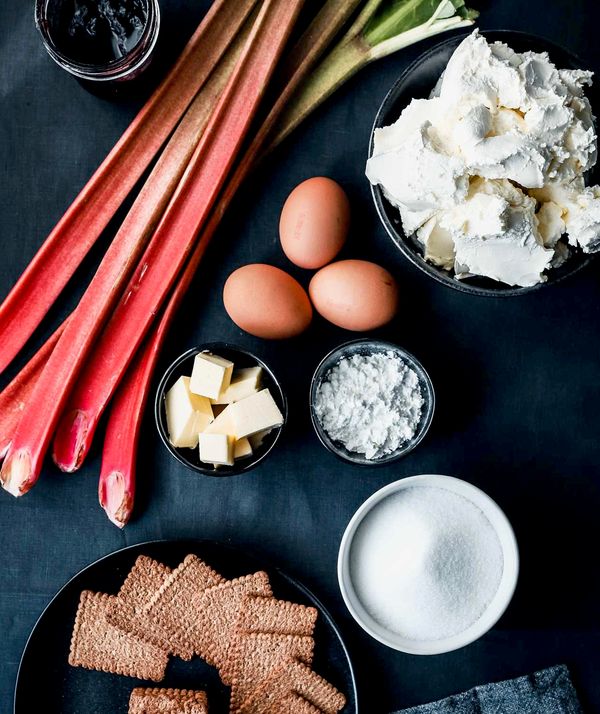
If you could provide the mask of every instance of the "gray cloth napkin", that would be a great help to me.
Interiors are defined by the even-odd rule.
[[[583,714],[566,665],[559,665],[526,676],[476,687],[466,692],[435,702],[403,710],[392,714]]]

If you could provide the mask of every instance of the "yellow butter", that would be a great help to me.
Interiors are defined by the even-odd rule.
[[[221,465],[233,466],[234,462],[234,438],[225,434],[211,434],[201,433],[199,436],[199,448],[200,460],[206,463],[211,463],[216,466]]]
[[[270,428],[281,425],[283,421],[283,416],[272,397],[268,389],[264,389],[256,393],[229,405],[225,411],[230,413],[236,439],[240,439]]]
[[[190,390],[190,378],[183,376],[178,379],[165,396],[165,405],[168,431],[171,444],[176,447],[184,447],[195,448],[198,443],[198,434],[206,428],[213,419],[212,406],[207,398],[193,394]]]
[[[194,364],[190,381],[190,390],[195,394],[213,399],[217,399],[220,393],[225,391],[229,387],[233,370],[233,362],[209,353],[199,353],[194,360]]]
[[[232,375],[230,384],[226,389],[222,391],[217,399],[212,400],[214,404],[228,404],[240,400],[257,392],[259,387],[262,376],[262,368],[258,366],[247,368],[242,368],[234,371]]]
[[[236,440],[234,446],[234,459],[238,459],[246,457],[252,455],[253,451],[252,447],[248,438],[241,438],[243,439]]]

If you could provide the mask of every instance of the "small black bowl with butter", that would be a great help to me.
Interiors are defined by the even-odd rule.
[[[191,470],[205,475],[217,477],[231,476],[247,472],[262,462],[275,447],[287,418],[287,402],[279,381],[269,367],[255,355],[232,344],[223,342],[211,342],[190,349],[175,360],[166,370],[158,386],[155,399],[155,420],[159,434],[166,447],[175,459]],[[190,447],[174,446],[169,432],[166,402],[167,395],[174,385],[183,377],[191,377],[196,357],[202,353],[219,357],[234,363],[234,371],[255,367],[260,367],[260,381],[258,386],[260,390],[268,390],[282,416],[282,424],[273,427],[265,436],[253,440],[249,437],[252,444],[252,453],[235,459],[232,465],[215,465],[201,461],[199,446]],[[219,405],[220,412],[228,405]]]

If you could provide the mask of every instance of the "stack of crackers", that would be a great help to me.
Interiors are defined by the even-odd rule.
[[[74,627],[69,661],[71,665],[160,682],[163,678],[170,655],[187,660],[198,656],[217,668],[223,682],[231,688],[230,710],[231,714],[337,714],[345,705],[345,696],[311,669],[314,647],[313,633],[317,616],[317,609],[274,598],[267,573],[261,571],[228,581],[196,556],[189,555],[174,570],[146,556],[139,556],[117,595],[82,591]],[[179,713],[202,714],[208,711],[205,692],[156,688],[133,690],[130,701],[129,714]]]

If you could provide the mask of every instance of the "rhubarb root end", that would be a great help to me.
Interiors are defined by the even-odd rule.
[[[110,521],[119,528],[123,528],[126,525],[130,518],[133,506],[133,498],[131,493],[127,492],[125,484],[125,477],[121,472],[113,471],[106,478],[101,480],[99,488],[99,498],[100,504],[105,511]]]
[[[2,486],[7,492],[16,497],[24,495],[35,483],[32,472],[31,458],[28,452],[23,449],[9,455],[4,462],[0,474],[0,481]]]

